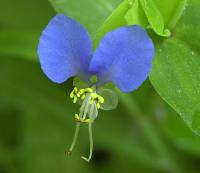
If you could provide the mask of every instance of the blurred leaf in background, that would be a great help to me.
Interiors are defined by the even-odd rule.
[[[54,0],[50,0],[50,1],[58,13],[62,13],[71,17],[75,19],[81,23],[89,31],[92,36],[96,31],[103,23],[105,20],[116,7],[121,1],[122,0],[94,0],[81,0],[77,1],[69,0],[60,0],[62,1]],[[85,15],[80,15],[80,14],[84,14]]]
[[[101,111],[94,127],[94,143],[95,147],[94,156],[90,164],[85,163],[79,157],[88,153],[88,141],[87,128],[83,127],[75,151],[71,157],[66,157],[64,153],[65,149],[70,145],[74,129],[74,121],[73,117],[79,107],[71,103],[68,96],[72,86],[72,80],[61,85],[56,85],[50,82],[43,74],[37,61],[29,61],[37,58],[36,50],[40,34],[48,22],[55,13],[48,0],[23,0],[17,1],[11,0],[0,3],[0,60],[1,58],[0,68],[0,173],[24,173],[28,172],[32,173],[43,172],[53,173],[60,172],[114,172],[118,173],[131,171],[146,173],[156,172],[187,173],[199,173],[200,153],[199,147],[200,139],[189,130],[177,114],[158,95],[152,87],[149,81],[136,91],[130,94],[120,94],[119,106],[113,111]],[[123,8],[116,8],[120,11],[113,11],[121,1],[82,1],[67,0],[57,1],[51,0],[52,4],[56,5],[56,9],[61,11],[83,23],[89,29],[93,36],[95,32],[109,15],[116,19],[121,18],[118,24],[112,21],[112,17],[108,20],[115,27],[125,21],[121,15],[125,13],[124,8],[129,9],[123,1]],[[192,12],[185,12],[184,16],[173,34],[185,39],[189,44],[198,49],[198,40],[190,40],[190,36],[194,34],[189,32],[190,28],[194,23],[198,24],[198,16],[189,17],[187,14],[198,14],[198,5],[197,1],[190,1],[190,8]],[[190,22],[184,25],[183,21]],[[197,59],[197,52],[195,52],[195,58]],[[161,60],[156,59],[155,64]],[[171,41],[167,39],[166,44]],[[162,61],[166,56],[162,56]],[[165,21],[169,21],[166,17]]]
[[[36,52],[40,34],[42,30],[50,19],[54,16],[55,12],[47,0],[8,0],[0,2],[0,46],[0,53],[9,55],[11,54],[18,55],[25,58],[36,60],[37,58],[37,54]]]

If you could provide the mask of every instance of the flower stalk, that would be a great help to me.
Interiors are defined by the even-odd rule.
[[[98,110],[104,102],[104,98],[96,93],[96,87],[94,86],[90,88],[81,89],[79,90],[75,87],[70,94],[70,98],[73,99],[73,104],[75,99],[76,100],[75,104],[79,99],[83,100],[81,105],[79,114],[75,114],[75,120],[77,121],[74,135],[71,146],[67,152],[67,155],[71,155],[74,148],[76,144],[78,137],[79,131],[81,124],[88,124],[89,135],[89,139],[90,147],[89,154],[88,158],[83,156],[81,158],[88,162],[89,162],[92,157],[93,149],[93,145],[92,128],[92,124],[97,117],[98,115]]]

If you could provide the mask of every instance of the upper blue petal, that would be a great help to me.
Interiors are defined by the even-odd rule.
[[[78,23],[74,20],[62,14],[58,14],[52,19],[44,30],[40,39],[38,49],[38,53],[42,69],[47,76],[53,81],[57,83],[61,83],[67,80],[70,76],[80,75],[88,72],[89,64],[91,59],[92,53],[92,46],[90,38],[87,31]]]
[[[132,26],[127,26],[119,28],[111,32],[107,33],[100,43],[99,47],[97,48],[92,60],[90,64],[90,72],[96,74],[99,79],[101,84],[105,82],[111,81],[115,83],[121,91],[125,92],[129,92],[134,90],[140,86],[145,80],[148,76],[150,72],[152,65],[152,61],[154,54],[154,46],[152,41],[144,29],[136,25]]]

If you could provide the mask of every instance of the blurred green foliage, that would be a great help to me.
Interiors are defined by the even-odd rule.
[[[70,145],[74,129],[74,115],[78,110],[78,105],[72,104],[68,97],[69,93],[72,88],[72,80],[60,85],[52,84],[43,74],[38,63],[36,51],[40,33],[55,13],[49,2],[46,0],[9,0],[0,2],[0,82],[0,173],[36,173],[41,172],[46,173],[69,172],[102,172],[100,173],[114,172],[118,173],[125,172],[139,172],[143,173],[148,172],[195,173],[199,173],[200,153],[200,139],[191,132],[181,119],[160,97],[151,86],[148,80],[136,91],[130,94],[120,94],[119,106],[114,111],[101,111],[94,125],[94,142],[95,148],[93,160],[89,164],[80,159],[80,156],[88,152],[88,139],[87,128],[83,126],[81,132],[78,143],[72,156],[67,158],[64,153],[66,148]],[[98,5],[82,5],[82,0],[76,1],[68,0],[66,4],[70,16],[83,16],[98,7]],[[120,1],[112,1],[110,10],[106,11],[103,16],[98,12],[99,23],[104,21]],[[189,40],[189,36],[193,33],[189,33],[183,37]],[[95,23],[93,32],[99,27]],[[92,29],[90,24],[88,28]]]

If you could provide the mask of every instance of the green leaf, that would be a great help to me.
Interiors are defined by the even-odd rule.
[[[47,24],[50,19],[55,13],[48,0],[19,0],[15,1],[11,0],[1,1],[0,10],[0,54],[9,55],[15,55],[30,60],[37,60],[37,46],[39,39],[41,33],[43,29]]]
[[[4,31],[0,32],[0,52],[1,54],[10,55],[15,55],[20,56],[27,59],[33,60],[37,60],[37,49],[38,41],[40,36],[40,32],[31,32],[13,31]]]
[[[200,140],[199,136],[198,136],[193,133],[192,132],[181,119],[174,110],[170,109],[168,109],[167,112],[167,116],[165,116],[161,122],[160,126],[163,131],[166,135],[166,137],[172,141],[173,145],[177,147],[182,152],[186,151],[187,152],[194,155],[199,155],[200,153]]]
[[[132,25],[139,24],[140,26],[147,27],[148,23],[148,21],[146,17],[143,9],[142,8],[140,2],[139,4],[139,0],[135,0],[133,5],[132,6],[127,12],[125,16],[126,22],[127,20],[128,25]]]
[[[183,11],[183,10],[185,6],[186,0],[176,0],[172,2],[174,3],[168,3],[170,2],[166,0],[162,1],[155,1],[151,0],[147,1],[143,1],[143,7],[141,4],[139,0],[131,1],[133,0],[124,0],[112,13],[103,24],[97,31],[94,38],[94,48],[96,48],[99,42],[104,35],[108,32],[118,27],[126,25],[132,25],[137,24],[144,27],[151,27],[156,33],[157,34],[161,36],[168,36],[170,35],[170,31],[164,28],[169,26],[170,29],[172,29],[178,20]],[[167,6],[169,8],[164,8]],[[145,4],[148,3],[147,5]]]
[[[155,31],[155,33],[161,36],[169,36],[170,32],[167,28],[173,29],[175,25],[180,17],[184,9],[186,4],[186,0],[162,0],[164,1],[156,0],[134,0],[133,3],[132,8],[128,11],[126,15],[126,19],[128,24],[138,24],[144,27],[151,28]]]
[[[200,25],[198,21],[200,21],[200,2],[196,0],[191,0],[184,14],[176,28],[172,37],[156,43],[156,54],[151,74],[150,79],[155,88],[164,100],[166,100],[179,114],[187,124],[196,134],[200,135],[200,123],[199,119],[200,105],[200,52],[200,45],[199,41],[200,37],[200,33],[199,31]]]
[[[160,11],[156,5],[153,0],[137,0],[133,1],[132,9],[129,9],[125,17],[127,22],[129,25],[133,25],[137,24],[145,28],[152,28],[155,32],[157,34],[161,36],[168,36],[170,35],[170,31],[165,29],[164,22],[164,20],[160,12]],[[161,2],[162,4],[162,1]]]
[[[121,0],[75,0],[64,0],[60,1],[56,0],[50,0],[50,1],[58,13],[62,13],[75,19],[84,25],[89,31],[92,35],[96,31],[98,27],[100,27],[105,20],[110,14],[113,10],[118,4]]]
[[[124,17],[126,14],[128,10],[131,6],[128,2],[129,1],[123,1],[112,13],[103,24],[97,31],[94,38],[94,47],[96,48],[99,42],[104,35],[108,32],[118,27],[126,25],[127,23]]]
[[[140,0],[141,5],[145,13],[147,18],[150,25],[150,29],[151,27],[156,33],[157,34],[161,36],[168,36],[170,35],[170,31],[169,30],[165,30],[164,25],[164,21],[162,16],[158,8],[154,2],[153,0]]]
[[[19,30],[24,31],[28,30],[35,31],[41,30],[46,24],[50,18],[54,15],[54,11],[50,3],[46,0],[7,0],[5,1],[1,1],[0,10],[0,30],[10,30],[14,31]]]
[[[165,26],[166,27],[170,29],[173,29],[181,16],[183,11],[184,11],[186,4],[187,0],[154,0],[154,1],[160,12],[163,18]]]

